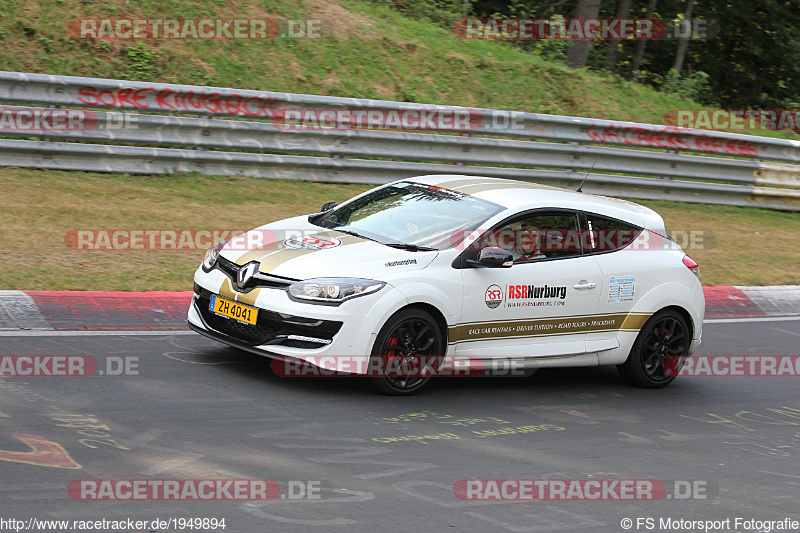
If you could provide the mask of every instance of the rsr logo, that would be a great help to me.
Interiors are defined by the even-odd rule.
[[[497,285],[492,285],[486,290],[485,297],[485,302],[488,307],[492,309],[499,307],[503,301],[503,289]]]
[[[298,238],[289,238],[284,241],[284,245],[291,248],[311,250],[319,250],[319,249],[335,247],[340,245],[341,241],[335,237],[321,238],[312,235]]]

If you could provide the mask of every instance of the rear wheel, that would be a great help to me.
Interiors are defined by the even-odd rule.
[[[623,378],[635,385],[645,388],[660,388],[666,386],[675,379],[682,365],[683,357],[687,356],[691,338],[689,327],[681,314],[673,310],[662,310],[649,319],[640,332],[625,363],[616,367]]]
[[[430,313],[420,309],[410,309],[399,312],[391,317],[381,329],[377,336],[372,353],[373,360],[378,359],[377,364],[369,366],[380,368],[383,374],[372,378],[373,386],[382,393],[392,395],[408,395],[416,393],[430,381],[431,377],[429,367],[436,371],[441,363],[444,352],[444,343],[441,329],[436,320]]]

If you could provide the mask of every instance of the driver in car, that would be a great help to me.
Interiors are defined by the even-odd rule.
[[[512,254],[513,260],[516,262],[547,258],[545,254],[541,252],[541,241],[543,237],[543,232],[537,227],[525,221],[509,224],[503,229],[513,231],[513,240],[514,246],[509,250]]]

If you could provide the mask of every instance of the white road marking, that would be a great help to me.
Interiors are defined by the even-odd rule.
[[[197,335],[194,331],[186,329],[180,330],[22,330],[0,331],[0,337],[52,337],[89,336],[159,336],[182,335]]]
[[[784,321],[795,321],[800,320],[800,316],[787,316],[783,317],[757,317],[735,318],[711,319],[707,319],[703,321],[704,324],[725,323],[752,322],[761,322]]]

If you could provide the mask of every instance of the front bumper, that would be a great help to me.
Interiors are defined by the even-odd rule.
[[[235,320],[217,315],[210,310],[210,298],[214,293],[195,284],[192,303],[205,328],[249,346],[283,346],[310,349],[319,348],[329,345],[342,326],[342,321],[316,319],[277,312],[259,308],[256,325],[244,324]]]
[[[251,346],[227,335],[196,325],[190,320],[188,320],[188,326],[194,331],[214,340],[242,350],[279,360],[284,358],[284,356],[262,349]]]
[[[255,292],[243,293],[231,288],[228,277],[217,269],[207,272],[198,268],[195,274],[194,294],[188,312],[188,324],[194,331],[220,342],[271,358],[304,360],[326,369],[338,369],[343,364],[359,368],[368,360],[378,331],[389,316],[407,303],[405,297],[390,285],[374,294],[351,299],[338,306],[319,305],[291,300],[285,289],[264,287],[254,296]],[[257,326],[243,324],[209,312],[209,299],[212,294],[258,308]],[[313,342],[313,339],[326,341],[330,343]]]

